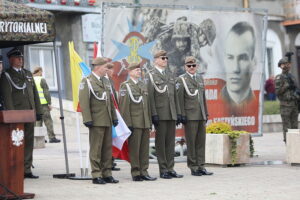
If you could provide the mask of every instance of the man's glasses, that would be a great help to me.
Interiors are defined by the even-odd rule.
[[[165,57],[159,57],[163,60],[168,60],[168,57],[164,56]]]
[[[189,68],[193,67],[194,68],[198,65],[195,64],[191,64],[193,65],[185,65]]]

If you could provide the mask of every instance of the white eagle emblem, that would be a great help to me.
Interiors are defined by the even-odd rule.
[[[23,144],[24,132],[25,131],[21,130],[17,129],[18,130],[13,130],[11,134],[12,142],[13,140],[13,145],[18,146],[22,145]]]

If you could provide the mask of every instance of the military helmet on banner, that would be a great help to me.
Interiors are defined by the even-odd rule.
[[[176,22],[173,29],[172,40],[174,39],[181,38],[188,38],[189,40],[190,36],[189,31],[190,26],[189,23],[188,23],[184,21],[180,20]]]
[[[200,25],[199,24],[199,29],[201,29],[201,30],[206,37],[208,44],[211,46],[216,37],[216,28],[213,21],[211,19],[207,19],[203,21],[202,21]]]

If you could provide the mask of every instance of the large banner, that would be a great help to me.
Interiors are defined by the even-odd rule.
[[[248,12],[210,11],[151,8],[126,8],[106,7],[105,12],[103,39],[104,55],[119,63],[120,67],[117,72],[121,82],[126,79],[123,69],[131,62],[142,62],[147,72],[152,66],[153,52],[162,49],[168,51],[169,63],[169,69],[177,76],[184,74],[184,60],[186,56],[194,56],[198,60],[199,68],[198,72],[204,76],[209,115],[208,123],[223,121],[229,123],[235,130],[244,130],[254,133],[258,133],[259,123],[260,91],[263,69],[263,16]]]

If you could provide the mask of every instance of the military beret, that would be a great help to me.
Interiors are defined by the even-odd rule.
[[[288,63],[288,59],[286,57],[281,59],[280,59],[278,63],[278,67],[280,67],[281,64],[285,64]]]
[[[185,58],[185,64],[196,64],[196,60],[193,56],[189,56]]]
[[[4,62],[3,61],[3,58],[1,54],[0,56],[0,63]]]
[[[98,65],[103,65],[109,63],[109,60],[106,58],[102,57],[98,57],[94,59],[92,63],[92,65],[95,65],[93,66]]]
[[[167,52],[163,50],[161,50],[157,51],[154,55],[154,58],[159,58],[161,56],[166,56],[167,54]]]
[[[11,56],[18,57],[23,57],[23,54],[20,49],[16,48],[14,48],[8,52],[7,55],[8,58],[13,57]]]
[[[130,71],[133,70],[137,68],[140,68],[140,64],[138,63],[133,63],[129,64],[130,65],[126,68]]]

